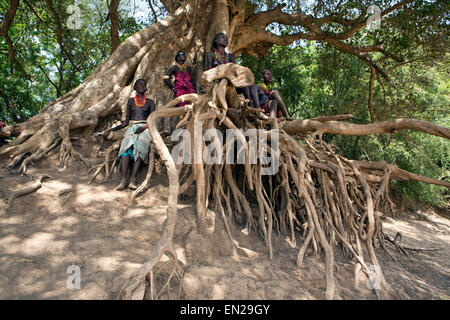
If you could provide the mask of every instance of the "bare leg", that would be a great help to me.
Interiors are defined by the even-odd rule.
[[[142,160],[139,156],[137,160],[135,160],[132,170],[129,187],[131,189],[137,189],[136,181],[136,177],[139,169],[142,162]]]
[[[253,104],[255,108],[259,108],[261,107],[260,103],[259,98],[257,87],[257,86],[258,85],[254,84],[247,88],[249,89],[251,98],[253,102]]]
[[[180,117],[178,116],[174,117],[170,117],[170,128],[169,133],[172,134],[175,129]]]
[[[249,105],[252,106],[253,104],[252,97],[251,99],[249,87],[244,87],[242,88],[236,88],[237,93],[239,94],[243,94],[245,98],[245,99],[249,100]]]
[[[269,106],[269,116],[271,119],[275,119],[277,118],[278,108],[278,104],[277,100],[271,100]]]
[[[128,171],[130,159],[129,155],[126,156],[122,158],[122,163],[121,170],[122,178],[121,182],[117,188],[115,189],[118,190],[122,190],[126,188],[128,184],[128,178],[127,180],[128,175]]]
[[[277,104],[281,111],[283,115],[286,119],[290,119],[287,109],[281,97],[278,92],[273,92],[271,95],[271,97],[277,101]]]

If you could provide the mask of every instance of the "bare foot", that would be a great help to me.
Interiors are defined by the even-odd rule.
[[[268,116],[263,113],[256,113],[256,118],[260,120],[268,120],[269,118]]]
[[[134,182],[130,182],[130,185],[129,183],[128,188],[133,190],[137,189],[136,183]]]
[[[126,181],[122,180],[118,187],[116,187],[116,190],[122,190],[126,188]]]

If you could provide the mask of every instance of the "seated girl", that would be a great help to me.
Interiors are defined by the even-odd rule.
[[[290,121],[292,119],[289,115],[286,107],[281,97],[279,92],[274,88],[272,84],[273,76],[271,70],[265,69],[261,72],[261,76],[264,82],[258,87],[258,92],[259,98],[261,105],[261,109],[263,109],[265,113],[269,114],[270,118],[275,118],[283,116]]]
[[[151,139],[146,121],[151,112],[156,110],[155,104],[152,99],[146,98],[145,93],[147,90],[147,85],[145,79],[137,79],[133,87],[137,93],[135,97],[128,100],[126,115],[126,119],[121,124],[110,129],[105,132],[106,136],[111,131],[115,131],[123,128],[129,125],[124,135],[119,152],[119,157],[123,159],[121,168],[122,178],[121,182],[116,190],[126,189],[127,185],[131,189],[137,189],[136,176],[142,162],[148,164],[148,158]],[[128,173],[130,164],[130,160],[134,160],[130,181],[128,185]]]
[[[227,53],[225,50],[228,44],[228,39],[226,35],[221,32],[216,35],[213,40],[213,52],[208,52],[207,57],[207,70],[208,70],[222,64],[231,63],[235,63],[235,56],[231,53]],[[249,87],[241,88],[237,88],[237,93],[243,93],[246,99],[249,99],[250,105],[256,108],[260,108],[260,103],[256,84],[254,84]]]

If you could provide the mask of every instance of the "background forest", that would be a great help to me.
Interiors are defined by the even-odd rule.
[[[261,69],[266,68],[273,70],[275,87],[279,89],[293,117],[305,119],[319,116],[352,113],[355,117],[350,121],[363,124],[404,117],[425,120],[446,127],[450,127],[449,82],[449,5],[447,1],[414,1],[413,5],[420,7],[419,15],[410,15],[407,10],[394,20],[388,15],[382,19],[380,28],[373,30],[364,28],[347,41],[356,47],[378,42],[388,49],[393,59],[380,58],[379,64],[387,75],[382,77],[357,57],[343,53],[325,42],[300,40],[289,46],[273,46],[266,57],[241,55],[237,62],[250,68],[259,82]],[[5,35],[5,17],[10,1],[0,0],[0,121],[10,124],[22,122],[39,112],[48,102],[53,101],[75,88],[87,78],[97,66],[104,62],[115,48],[130,35],[165,17],[167,13],[160,1],[150,0],[95,1],[91,0],[70,1],[30,0],[20,1],[17,12]],[[339,147],[341,154],[348,158],[393,163],[406,170],[437,179],[450,179],[450,144],[448,140],[418,132],[403,131],[393,134],[348,137],[325,135],[325,140]],[[448,205],[449,195],[446,188],[412,181],[392,181],[392,190],[399,196],[440,206]],[[284,1],[288,8],[313,13],[318,16],[327,10],[328,1]],[[360,1],[346,1],[348,12],[356,16],[367,6]],[[278,34],[289,33],[294,26],[287,27],[277,24],[272,24],[267,27]],[[283,1],[254,1],[262,9],[270,8]],[[81,23],[76,29],[68,27],[75,14]],[[79,8],[79,12],[69,11],[73,3]],[[332,29],[340,27],[330,24],[328,28]]]

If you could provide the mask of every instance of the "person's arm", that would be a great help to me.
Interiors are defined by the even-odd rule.
[[[131,108],[132,107],[131,105],[132,101],[129,100],[127,106],[126,114],[126,118],[125,121],[122,121],[121,124],[110,129],[108,130],[111,131],[116,131],[125,127],[128,126],[130,120]]]
[[[149,109],[150,109],[149,115],[156,110],[156,106],[153,100],[151,98],[150,101],[150,105]]]
[[[235,62],[236,60],[234,54],[230,53],[229,54],[229,62],[233,63],[237,63]]]
[[[188,73],[189,72],[192,84],[195,91],[197,92],[195,84],[195,79],[193,71],[191,67],[189,65],[187,68]]]
[[[261,85],[257,85],[257,89],[259,96],[265,95],[263,94],[265,93],[263,87],[262,89]]]
[[[212,68],[213,55],[212,52],[208,52],[207,55],[207,65],[206,70],[208,70]]]
[[[172,91],[174,87],[170,80],[172,76],[173,75],[175,70],[175,66],[172,66],[167,72],[164,78],[164,81],[167,86],[168,86]]]

